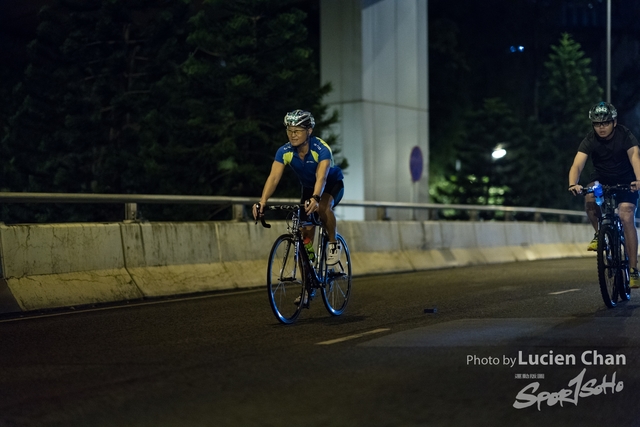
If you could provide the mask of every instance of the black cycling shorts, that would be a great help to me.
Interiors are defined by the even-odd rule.
[[[617,193],[615,198],[617,203],[619,204],[624,202],[633,204],[637,206],[638,200],[638,192],[626,191],[621,191]]]
[[[343,180],[340,180],[332,183],[328,183],[325,186],[324,194],[330,194],[333,198],[333,207],[335,208],[341,200],[343,196],[344,192],[344,187]],[[314,189],[310,188],[302,187],[301,203],[304,203],[312,197]],[[301,220],[306,221],[308,220],[306,213],[302,210]]]

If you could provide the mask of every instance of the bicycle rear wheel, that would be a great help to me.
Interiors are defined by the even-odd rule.
[[[324,304],[329,313],[335,316],[341,315],[346,308],[351,294],[352,278],[351,260],[349,250],[343,237],[337,234],[337,240],[342,244],[342,252],[338,263],[330,266],[326,265],[326,251],[328,242],[325,242],[325,246],[322,252],[323,259],[322,264],[323,280],[322,295]]]
[[[619,281],[621,276],[619,247],[616,243],[616,234],[618,232],[607,225],[605,225],[600,228],[598,235],[597,257],[598,275],[601,293],[604,302],[607,307],[612,308],[616,306],[619,294]]]
[[[291,235],[286,234],[279,236],[274,243],[270,252],[267,275],[267,287],[270,305],[275,316],[281,323],[288,324],[295,322],[304,304],[296,304],[295,300],[301,295],[304,288],[303,273],[302,269],[297,262],[298,258],[295,253],[295,244],[294,239]]]

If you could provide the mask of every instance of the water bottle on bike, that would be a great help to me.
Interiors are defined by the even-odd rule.
[[[303,241],[303,243],[309,257],[309,259],[312,263],[315,259],[315,253],[313,247],[313,243],[310,238],[306,237]]]
[[[595,197],[596,203],[599,207],[600,206],[604,203],[603,191],[602,187],[599,181],[595,181],[594,184],[593,189],[593,193]]]

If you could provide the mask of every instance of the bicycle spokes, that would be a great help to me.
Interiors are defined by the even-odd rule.
[[[348,303],[351,292],[351,261],[349,251],[342,236],[337,235],[338,240],[340,241],[343,249],[340,258],[336,264],[328,266],[323,262],[323,286],[322,290],[323,300],[328,311],[334,315],[339,315],[343,313]]]
[[[296,300],[301,294],[304,288],[301,270],[297,264],[297,258],[295,255],[295,243],[290,235],[282,235],[276,241],[273,246],[270,254],[267,275],[267,285],[269,296],[269,300],[272,310],[279,321],[283,323],[291,323],[295,321],[299,314],[301,308],[301,304],[296,304]]]

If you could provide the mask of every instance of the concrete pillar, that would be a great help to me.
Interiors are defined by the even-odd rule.
[[[334,130],[340,137],[337,149],[349,162],[345,180],[345,199],[354,200],[428,202],[428,173],[429,151],[428,128],[428,83],[427,0],[321,0],[321,76],[323,83],[330,82],[334,91],[324,100],[340,114],[340,120]],[[409,165],[411,152],[415,146],[419,147],[423,158],[422,178],[413,183]],[[361,208],[343,208],[338,208],[338,217],[345,219],[375,219],[377,213],[375,209],[366,212]],[[410,219],[415,215],[409,210],[388,209],[390,219]]]

